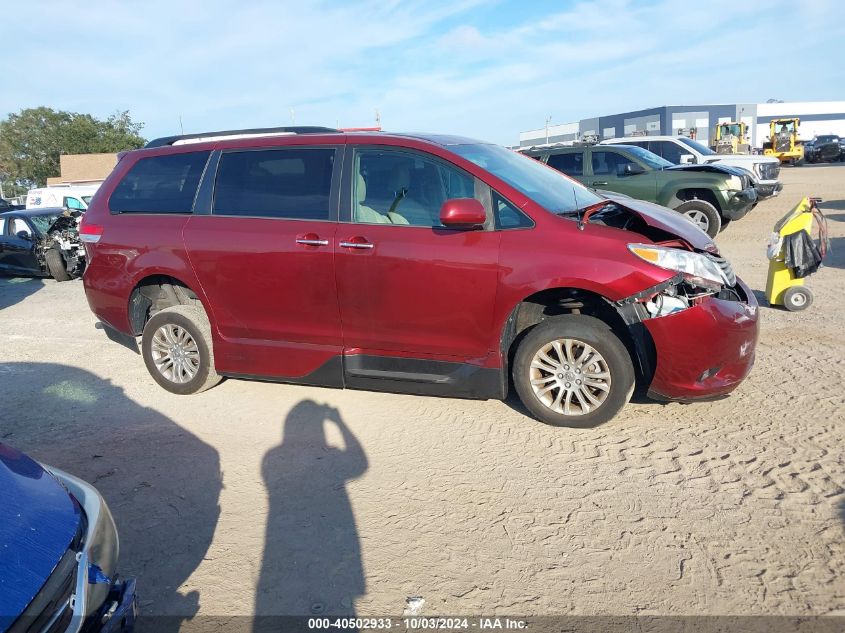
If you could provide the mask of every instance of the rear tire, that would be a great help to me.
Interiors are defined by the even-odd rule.
[[[695,199],[684,202],[673,210],[683,215],[693,223],[705,232],[712,238],[715,238],[719,233],[722,223],[721,217],[719,212],[714,205],[704,200],[698,199]]]
[[[804,286],[791,286],[785,291],[783,299],[784,307],[789,311],[794,312],[801,311],[811,306],[813,303],[814,296],[810,289]]]
[[[144,328],[141,347],[145,365],[155,381],[169,392],[181,395],[198,393],[208,389],[220,382],[221,378],[215,371],[211,328],[206,313],[200,306],[178,305],[162,310],[149,319]]]
[[[633,392],[635,377],[632,361],[625,346],[614,334],[607,324],[593,317],[580,315],[564,315],[549,318],[534,327],[524,338],[517,349],[512,370],[514,385],[523,403],[538,420],[554,426],[581,428],[596,426],[613,418],[628,402]]]
[[[64,259],[60,251],[54,248],[50,248],[45,251],[45,260],[48,271],[53,278],[58,282],[69,281],[71,277],[67,270]]]

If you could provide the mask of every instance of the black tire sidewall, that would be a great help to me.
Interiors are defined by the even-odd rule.
[[[512,372],[513,383],[522,402],[537,419],[549,425],[576,428],[594,427],[611,419],[623,408],[630,398],[634,387],[635,375],[631,358],[625,346],[605,323],[596,318],[582,315],[564,315],[549,318],[534,327],[521,341],[515,355]],[[530,363],[537,350],[549,341],[563,338],[577,339],[595,348],[607,361],[611,374],[612,381],[610,393],[604,403],[596,410],[584,415],[568,416],[551,411],[536,398],[530,384]]]
[[[54,248],[50,248],[45,251],[44,255],[48,271],[53,278],[58,282],[69,281],[71,278],[66,269],[66,265],[62,254]]]
[[[708,218],[709,227],[706,232],[710,238],[715,238],[720,231],[722,220],[718,210],[710,203],[705,200],[693,199],[684,202],[673,210],[685,216],[687,211],[692,210],[698,210],[703,212]]]
[[[196,393],[205,385],[208,378],[211,361],[211,356],[209,352],[209,344],[197,324],[188,316],[182,313],[165,309],[151,317],[146,324],[143,331],[141,348],[143,359],[148,371],[154,380],[162,387],[169,392],[180,395],[186,395]],[[197,344],[200,356],[200,367],[197,375],[187,383],[175,383],[166,378],[158,371],[152,358],[151,347],[154,334],[164,324],[172,324],[186,329],[191,335]]]

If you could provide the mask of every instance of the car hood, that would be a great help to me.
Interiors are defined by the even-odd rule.
[[[32,459],[0,442],[0,630],[4,630],[27,606],[42,587],[68,548],[78,531],[82,517],[79,505],[59,482]]]
[[[705,163],[707,164],[695,164],[675,165],[665,168],[666,171],[686,171],[701,172],[720,173],[735,176],[748,176],[748,170],[744,168],[723,164]]]
[[[612,200],[618,205],[637,215],[648,225],[674,235],[690,244],[694,249],[718,254],[718,248],[708,235],[679,213],[657,204],[601,190],[600,195]]]

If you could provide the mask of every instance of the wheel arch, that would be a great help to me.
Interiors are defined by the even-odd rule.
[[[700,187],[686,187],[675,191],[672,197],[672,201],[677,200],[679,204],[693,200],[698,199],[705,201],[713,205],[720,214],[722,213],[722,208],[717,196],[711,189]]]
[[[177,305],[194,305],[203,308],[210,321],[211,314],[207,306],[203,302],[200,295],[187,283],[181,279],[170,274],[149,274],[138,280],[129,295],[127,315],[132,335],[140,335],[143,331],[145,323],[155,314],[163,309]]]
[[[504,380],[510,381],[510,370],[517,347],[531,329],[548,318],[565,314],[584,314],[598,319],[606,323],[627,349],[635,370],[637,384],[642,387],[650,384],[656,364],[656,352],[654,344],[648,331],[640,320],[632,315],[631,306],[621,306],[596,291],[572,286],[550,288],[538,291],[524,298],[511,309],[500,336],[500,351],[502,355]]]

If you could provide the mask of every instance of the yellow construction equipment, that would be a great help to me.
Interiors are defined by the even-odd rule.
[[[826,220],[817,205],[821,202],[820,198],[805,197],[800,203],[775,224],[767,252],[769,264],[766,292],[766,297],[770,305],[783,305],[788,311],[799,311],[805,309],[813,304],[813,293],[805,285],[805,278],[817,269],[826,253],[828,244]],[[812,242],[812,227],[815,218],[819,225],[819,247]],[[806,232],[806,237],[798,234]]]
[[[716,125],[714,145],[710,148],[720,154],[750,154],[751,150],[751,146],[747,136],[747,127],[745,123],[741,122],[723,122]]]
[[[770,122],[770,131],[769,140],[763,144],[764,155],[777,157],[781,162],[796,165],[802,164],[804,160],[804,150],[802,141],[798,138],[798,131],[801,119],[795,118],[789,119],[775,119]]]

